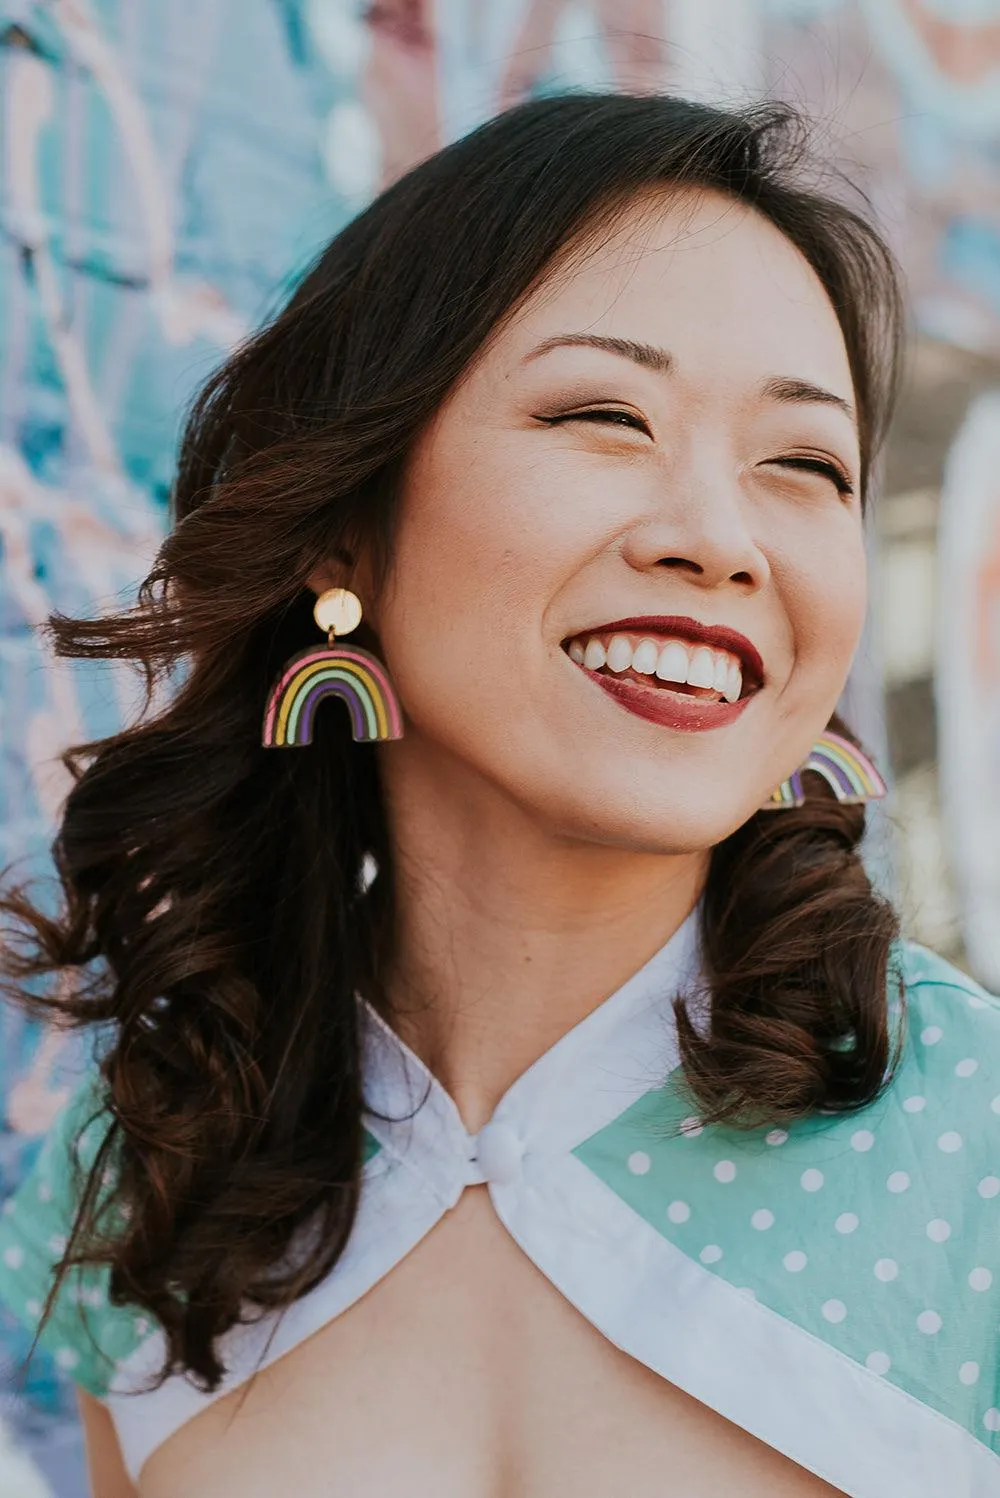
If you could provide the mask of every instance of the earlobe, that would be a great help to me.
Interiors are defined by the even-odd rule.
[[[355,560],[350,551],[342,548],[335,548],[308,576],[305,584],[317,597],[324,592],[334,588],[352,587],[355,569]]]
[[[318,596],[329,589],[343,585],[343,579],[334,573],[334,569],[327,564],[314,570],[306,579],[306,585],[312,592]]]

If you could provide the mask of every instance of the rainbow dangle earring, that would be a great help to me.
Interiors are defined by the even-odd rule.
[[[326,696],[339,696],[347,705],[355,742],[370,742],[397,739],[403,735],[401,707],[383,663],[359,646],[335,644],[336,638],[356,629],[362,617],[362,606],[356,594],[344,588],[329,588],[318,596],[313,612],[318,626],[327,632],[327,647],[310,646],[290,657],[270,690],[264,714],[262,742],[265,747],[294,747],[311,744],[316,707]]]
[[[817,741],[804,764],[779,786],[762,806],[762,810],[782,809],[804,805],[806,798],[802,777],[804,771],[815,771],[827,781],[838,800],[844,803],[862,803],[884,797],[887,793],[886,783],[872,760],[855,745],[840,735],[827,731]]]

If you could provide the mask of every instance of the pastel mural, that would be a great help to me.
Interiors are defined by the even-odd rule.
[[[284,296],[314,252],[376,191],[442,143],[524,96],[576,87],[668,89],[726,100],[782,93],[817,114],[832,157],[863,184],[910,274],[916,328],[958,392],[948,405],[933,382],[916,390],[912,428],[936,433],[918,470],[915,442],[898,441],[886,468],[888,526],[872,536],[872,558],[885,581],[849,693],[852,717],[895,780],[904,892],[924,879],[930,894],[913,905],[918,919],[950,878],[955,890],[950,946],[994,986],[999,982],[1000,876],[995,799],[984,803],[1000,718],[1000,616],[994,399],[966,413],[969,359],[981,394],[1000,384],[1000,0],[169,0],[0,0],[0,861],[46,875],[51,831],[67,786],[57,755],[65,745],[110,731],[130,714],[135,686],[126,674],[57,662],[44,655],[35,629],[52,609],[86,613],[127,595],[146,569],[164,529],[176,434],[186,405],[208,371]],[[14,1187],[86,1058],[77,1042],[0,1010],[0,1199]],[[40,1486],[67,1498],[85,1493],[70,1385],[39,1358],[25,1394],[4,1407]],[[955,675],[935,697],[935,662],[984,661],[973,680]],[[23,1349],[13,1326],[0,1327],[0,1386]],[[969,600],[941,625],[933,598],[944,594]],[[938,816],[938,737],[947,815]],[[905,547],[910,583],[895,588]],[[929,416],[948,408],[947,429]]]

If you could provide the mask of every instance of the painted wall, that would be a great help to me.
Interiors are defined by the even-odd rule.
[[[372,0],[0,0],[0,858],[45,874],[49,837],[68,782],[56,756],[65,745],[109,732],[129,716],[134,684],[121,671],[49,661],[34,631],[50,610],[95,611],[135,587],[162,536],[179,417],[208,370],[281,299],[316,249],[383,185],[442,143],[525,96],[573,87],[664,88],[725,101],[777,92],[817,115],[831,155],[867,192],[908,271],[925,377],[915,382],[886,471],[888,520],[872,533],[876,608],[848,695],[855,722],[894,770],[897,795],[873,855],[897,882],[912,923],[1000,987],[1000,798],[990,782],[1000,740],[1000,496],[996,484],[997,386],[1000,382],[1000,0]],[[0,1199],[17,1182],[85,1057],[75,1043],[0,1012]],[[66,1498],[82,1484],[65,1382],[40,1359],[20,1425]],[[16,1357],[19,1333],[7,1325],[0,1346]]]

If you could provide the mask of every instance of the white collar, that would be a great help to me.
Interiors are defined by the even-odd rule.
[[[700,906],[696,906],[673,934],[630,978],[544,1052],[504,1093],[488,1123],[476,1135],[467,1131],[455,1101],[434,1074],[367,1001],[362,998],[366,1125],[381,1144],[419,1170],[445,1209],[452,1207],[466,1186],[487,1181],[505,1185],[516,1173],[518,1156],[527,1151],[561,1155],[618,1115],[649,1088],[661,1085],[678,1060],[671,999],[694,983],[700,960]]]

